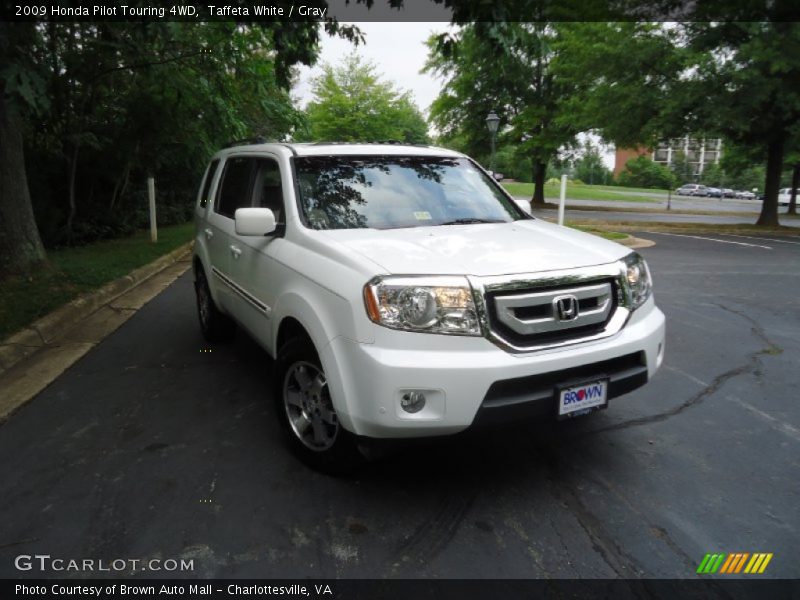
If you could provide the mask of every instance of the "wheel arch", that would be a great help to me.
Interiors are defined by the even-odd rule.
[[[342,366],[336,356],[325,351],[333,338],[339,334],[330,327],[326,327],[325,323],[304,297],[292,294],[282,298],[273,315],[278,326],[273,329],[273,335],[271,352],[273,357],[277,359],[282,345],[293,337],[300,336],[309,341],[315,349],[327,379],[334,406],[344,428],[353,431],[342,375]]]

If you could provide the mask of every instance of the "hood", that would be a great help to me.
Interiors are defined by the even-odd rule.
[[[508,223],[456,225],[383,230],[365,229],[327,230],[318,233],[381,266],[387,274],[444,274],[486,276],[525,273],[574,268],[609,263],[621,258],[630,252],[628,248],[613,242],[569,228],[555,225],[536,219]]]

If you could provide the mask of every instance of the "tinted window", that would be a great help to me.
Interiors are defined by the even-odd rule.
[[[237,208],[250,206],[250,182],[254,160],[250,158],[234,157],[226,161],[221,189],[218,195],[216,213],[232,218]]]
[[[212,161],[208,169],[202,188],[200,199],[200,206],[205,207],[209,199],[209,195],[211,184],[216,173],[220,161],[217,159]]]
[[[302,210],[309,226],[316,229],[374,228],[382,229],[488,222],[507,222],[528,217],[479,169],[466,159],[457,158],[384,156],[342,156],[338,157],[302,157],[295,159]]]

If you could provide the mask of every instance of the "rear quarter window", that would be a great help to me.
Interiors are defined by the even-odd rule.
[[[201,207],[205,207],[208,203],[211,185],[219,165],[219,159],[215,159],[210,164],[201,187],[201,191],[199,203]]]

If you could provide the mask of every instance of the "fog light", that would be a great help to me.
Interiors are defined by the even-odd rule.
[[[403,410],[409,413],[416,413],[424,408],[426,401],[425,395],[423,393],[414,391],[416,392],[408,392],[403,395],[400,403]]]

